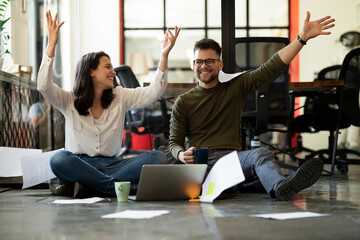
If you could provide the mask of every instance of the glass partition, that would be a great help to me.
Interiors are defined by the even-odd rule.
[[[135,55],[142,55],[146,60],[146,67],[149,69],[148,74],[153,73],[157,66],[160,54],[160,46],[165,30],[168,28],[172,29],[176,25],[182,27],[181,34],[177,42],[176,46],[171,53],[169,60],[169,82],[192,82],[194,79],[191,68],[191,61],[193,57],[193,47],[195,42],[203,38],[211,38],[221,43],[221,0],[156,0],[152,1],[144,0],[124,0],[124,31],[125,51],[124,60],[125,64],[130,65]],[[288,37],[289,31],[289,0],[235,0],[235,37],[258,36],[267,36]],[[142,75],[138,78],[149,78]]]

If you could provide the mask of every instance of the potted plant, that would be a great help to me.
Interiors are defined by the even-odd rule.
[[[7,43],[10,38],[10,35],[5,30],[5,26],[4,26],[10,19],[10,17],[6,18],[6,12],[8,8],[9,4],[11,0],[0,0],[0,70],[1,70],[3,62],[3,55],[8,54],[10,54],[10,52],[7,46]]]

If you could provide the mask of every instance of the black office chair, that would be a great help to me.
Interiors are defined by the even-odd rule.
[[[291,111],[288,85],[289,79],[289,70],[287,66],[284,71],[272,81],[264,85],[259,89],[249,94],[243,110],[242,119],[242,142],[243,149],[251,148],[246,142],[246,136],[250,139],[255,139],[262,133],[274,131],[285,132],[281,130],[272,128],[270,124],[287,124]],[[275,53],[290,43],[288,38],[274,37],[247,37],[243,38],[236,38],[235,41],[236,71],[250,70],[258,67],[263,63],[264,63]]]
[[[321,111],[318,109],[326,108],[328,107],[320,107],[327,105],[327,103],[337,104],[338,100],[338,96],[333,88],[330,93],[320,94],[315,92],[311,95],[307,96],[305,100],[304,105],[300,107],[295,110],[296,111],[303,109],[303,114],[298,116],[290,121],[289,120],[288,128],[289,132],[288,137],[288,146],[291,146],[290,142],[295,133],[298,133],[296,147],[288,149],[288,154],[295,160],[301,160],[296,157],[298,153],[305,152],[309,154],[314,154],[315,152],[313,149],[307,148],[303,146],[301,133],[312,133],[319,132],[319,129],[315,129],[314,125],[316,121],[319,121],[317,116],[323,111],[327,111],[325,109]],[[317,78],[313,81],[325,81],[338,80],[340,75],[341,65],[335,65],[323,69],[319,72]],[[331,121],[334,119],[332,117]]]
[[[343,90],[339,87],[316,96],[313,96],[306,100],[304,114],[294,119],[289,125],[289,131],[294,132],[310,132],[329,131],[328,148],[312,152],[305,156],[305,160],[317,157],[321,158],[326,163],[332,163],[331,174],[334,172],[334,165],[336,164],[338,169],[343,173],[348,172],[347,160],[346,153],[358,153],[347,151],[337,149],[337,140],[338,130],[346,128],[351,125],[360,126],[359,92],[360,86],[360,48],[351,51],[347,54],[341,66],[332,66],[324,69],[319,73],[317,81],[326,80],[344,80],[344,85]]]
[[[156,149],[160,146],[160,139],[156,136],[153,141],[151,138],[151,134],[164,134],[165,139],[168,139],[169,135],[169,125],[170,115],[166,106],[166,101],[164,98],[160,98],[157,102],[150,106],[142,108],[131,110],[126,112],[125,129],[127,130],[125,134],[124,146],[122,150],[121,156],[129,153],[133,153],[135,154],[144,152],[146,151],[135,151],[131,149],[131,132],[140,135],[145,134],[149,134],[149,139],[151,148]],[[129,66],[123,65],[113,69],[116,73],[114,80],[114,88],[118,85],[116,78],[118,78],[122,87],[127,88],[134,88],[141,87],[136,77]],[[158,107],[155,105],[158,104]]]

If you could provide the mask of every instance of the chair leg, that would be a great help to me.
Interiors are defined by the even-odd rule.
[[[300,159],[296,157],[297,154],[303,152],[307,152],[311,154],[313,154],[315,151],[311,149],[307,148],[303,146],[302,136],[299,134],[297,138],[297,145],[296,147],[289,150],[291,158],[295,160],[299,160]]]
[[[125,136],[124,142],[124,146],[128,149],[131,149],[132,141],[131,132],[126,131]]]
[[[154,144],[153,148],[154,150],[158,150],[161,144],[160,137],[158,136],[154,136],[153,141],[153,146]]]
[[[124,144],[122,148],[121,149],[120,154],[118,158],[122,159],[125,155],[129,154],[129,152],[131,148],[131,133],[128,131],[125,132]]]
[[[346,155],[342,150],[335,149],[335,152],[334,150],[335,136],[335,132],[330,130],[330,134],[328,140],[328,148],[315,151],[312,153],[306,156],[305,159],[308,160],[317,157],[321,159],[324,163],[325,164],[331,164],[331,170],[328,174],[333,175],[334,173],[334,168],[336,164],[336,168],[343,174],[346,174],[348,171],[348,163]],[[334,164],[333,161],[333,156],[334,158]],[[335,154],[335,156],[332,155]]]

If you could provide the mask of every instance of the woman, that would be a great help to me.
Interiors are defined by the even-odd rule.
[[[180,29],[175,26],[175,34],[167,30],[161,50],[160,62],[155,78],[148,88],[127,89],[120,87],[113,88],[113,79],[115,75],[109,56],[103,52],[91,53],[84,55],[77,65],[73,92],[66,92],[52,82],[52,68],[56,45],[58,41],[59,30],[64,23],[57,24],[57,13],[53,20],[51,13],[47,11],[46,16],[49,35],[49,42],[38,74],[38,89],[48,101],[64,115],[66,120],[65,129],[65,150],[57,153],[50,159],[50,167],[59,180],[60,186],[56,188],[50,188],[55,195],[68,195],[73,192],[74,197],[84,197],[96,194],[115,196],[114,181],[129,181],[135,184],[139,181],[142,165],[147,164],[167,164],[166,156],[160,152],[156,151],[134,157],[121,160],[117,159],[120,152],[126,110],[143,107],[153,102],[159,98],[167,86],[167,66],[168,56],[177,39]]]

